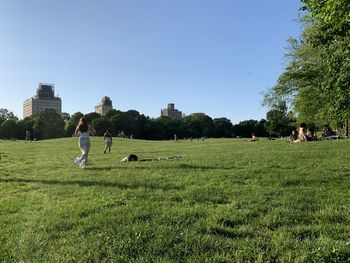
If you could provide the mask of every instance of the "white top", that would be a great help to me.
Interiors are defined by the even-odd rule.
[[[89,138],[89,132],[80,132],[79,136],[81,137],[79,138]]]

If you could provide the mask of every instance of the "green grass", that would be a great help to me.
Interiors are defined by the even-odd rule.
[[[92,146],[89,158],[90,164],[85,170],[73,165],[72,159],[80,153],[77,144],[77,138],[67,138],[29,143],[0,141],[0,261],[11,262],[247,262],[350,262],[350,142],[346,140],[289,144],[285,140],[250,142],[233,139],[210,139],[203,141],[182,141],[178,143],[115,139],[111,154],[103,154],[103,143],[101,138],[92,138]],[[162,156],[181,155],[181,160],[121,163],[120,159],[129,153],[135,153],[141,158],[154,158]]]

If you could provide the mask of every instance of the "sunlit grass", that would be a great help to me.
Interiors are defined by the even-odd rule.
[[[350,169],[349,140],[289,144],[285,140],[250,142],[233,139],[210,139],[203,141],[158,142],[121,139],[115,139],[111,154],[103,154],[103,142],[101,138],[92,138],[92,148],[87,169],[81,169],[73,165],[72,158],[79,155],[76,137],[28,143],[0,141],[1,160],[0,165],[0,261],[47,262],[96,262],[232,262],[261,261],[337,262],[350,260]],[[181,155],[181,160],[121,163],[120,159],[131,152],[142,158]]]

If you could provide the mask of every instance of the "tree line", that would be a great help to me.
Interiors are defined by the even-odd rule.
[[[350,0],[327,0],[323,1],[317,0],[301,0],[304,5],[301,9],[301,15],[300,22],[304,28],[299,38],[290,38],[288,51],[286,55],[287,61],[285,70],[280,76],[275,86],[268,90],[265,94],[264,104],[273,107],[280,102],[284,102],[289,104],[295,113],[296,117],[299,122],[304,122],[319,127],[327,125],[333,126],[333,128],[341,127],[345,128],[346,136],[348,133],[348,122],[350,115],[350,13]]]
[[[165,117],[151,118],[142,114],[135,110],[121,111],[113,109],[107,112],[105,116],[101,116],[94,112],[84,114],[78,111],[70,116],[68,113],[58,114],[54,109],[47,109],[32,116],[19,120],[13,113],[6,109],[0,109],[0,138],[7,139],[25,139],[25,135],[26,131],[30,131],[32,139],[38,140],[55,138],[68,137],[73,135],[77,124],[80,118],[85,116],[90,124],[90,134],[98,136],[102,136],[108,128],[114,136],[121,134],[135,138],[153,140],[166,140],[174,138],[174,134],[179,138],[200,138],[205,137],[222,138],[251,137],[252,132],[258,137],[277,136],[287,136],[294,129],[295,123],[295,118],[289,113],[284,103],[267,112],[267,119],[255,120],[248,120],[242,121],[237,124],[233,124],[228,118],[224,117],[214,119],[203,113],[195,113],[178,120]]]

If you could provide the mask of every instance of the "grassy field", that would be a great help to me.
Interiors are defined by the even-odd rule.
[[[93,138],[89,166],[85,169],[73,166],[72,158],[80,154],[77,144],[77,137],[28,143],[0,141],[0,261],[9,262],[246,262],[350,262],[350,141],[346,140],[289,144],[284,140],[251,142],[235,139],[210,139],[203,141],[158,142],[121,139],[115,139],[111,154],[103,154],[103,143],[101,138]],[[178,160],[120,163],[120,159],[131,152],[142,158],[154,158],[162,156],[181,155],[182,159]]]

